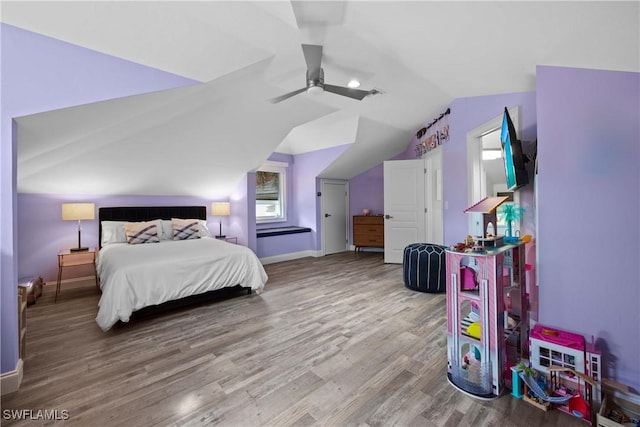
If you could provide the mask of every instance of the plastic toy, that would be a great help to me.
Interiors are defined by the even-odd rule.
[[[478,322],[472,322],[467,328],[467,333],[474,338],[479,339],[481,339],[481,324]]]

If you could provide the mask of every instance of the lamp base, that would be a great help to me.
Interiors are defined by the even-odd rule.
[[[71,250],[69,251],[73,252],[84,252],[89,250],[89,248],[87,247],[77,247],[69,249]]]
[[[226,235],[218,235],[214,237],[217,239],[225,239],[226,237]]]

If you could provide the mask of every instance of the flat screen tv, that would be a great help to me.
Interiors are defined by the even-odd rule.
[[[504,161],[507,187],[508,191],[513,191],[523,186],[528,184],[528,175],[525,166],[527,159],[523,154],[521,141],[517,139],[515,129],[507,108],[505,106],[502,125],[501,134],[502,156]]]

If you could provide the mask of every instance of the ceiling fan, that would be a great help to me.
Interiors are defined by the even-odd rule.
[[[322,53],[323,47],[320,45],[301,44],[307,67],[306,77],[307,83],[306,87],[291,92],[272,99],[271,103],[278,103],[296,95],[306,91],[313,94],[320,94],[325,91],[359,100],[363,100],[366,96],[380,93],[376,88],[368,91],[353,88],[324,84],[324,72],[321,67]]]

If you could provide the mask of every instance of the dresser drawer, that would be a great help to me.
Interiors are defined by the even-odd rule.
[[[384,234],[354,234],[354,246],[361,246],[380,247],[384,247]]]
[[[382,225],[368,224],[355,224],[353,228],[354,234],[384,234],[384,228]]]
[[[353,224],[356,225],[366,225],[370,224],[379,225],[383,225],[383,220],[385,219],[381,216],[354,216],[353,219]]]

